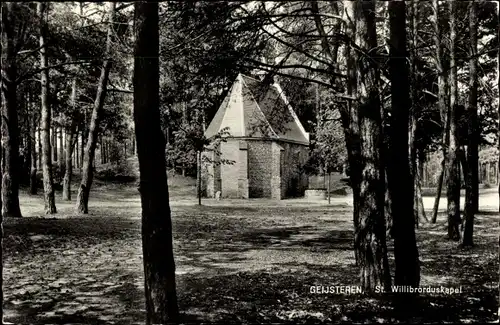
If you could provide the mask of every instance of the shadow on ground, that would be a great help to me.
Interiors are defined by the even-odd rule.
[[[415,298],[398,295],[373,296],[341,293],[311,293],[311,286],[358,286],[358,270],[353,262],[351,209],[344,206],[256,206],[256,202],[234,206],[211,206],[177,205],[172,206],[179,303],[185,322],[260,323],[355,323],[489,322],[497,319],[498,252],[497,248],[498,218],[492,214],[479,214],[475,227],[475,248],[462,250],[453,242],[444,241],[446,226],[442,215],[436,225],[422,225],[418,232],[423,286],[437,286],[462,287],[462,294],[424,294]],[[43,205],[42,197],[22,197],[21,205],[28,218],[5,220],[5,272],[4,276],[5,320],[13,323],[54,324],[80,323],[85,324],[144,324],[144,308],[140,227],[140,203],[134,188],[113,185],[113,189],[98,189],[93,197],[90,216],[73,215],[69,205],[61,205],[61,213],[53,218],[41,216]],[[390,263],[393,263],[392,242],[389,242]]]

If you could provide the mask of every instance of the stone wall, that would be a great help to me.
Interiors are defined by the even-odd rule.
[[[281,153],[281,182],[282,198],[291,197],[299,197],[304,195],[304,193],[308,186],[308,177],[302,168],[307,162],[309,154],[309,148],[306,146],[292,143],[282,142],[280,144],[283,149]]]
[[[226,198],[240,198],[239,183],[240,175],[242,174],[242,170],[246,165],[245,161],[241,162],[240,143],[239,139],[229,139],[225,142],[220,143],[221,158],[235,163],[232,164],[227,163],[220,165],[221,175],[221,197]]]
[[[248,168],[249,184],[249,198],[271,198],[271,188],[272,168],[271,168],[273,160],[272,153],[272,142],[263,140],[248,140],[248,162],[249,170]]]
[[[285,142],[258,140],[248,141],[249,145],[249,187],[250,197],[264,197],[278,199],[303,196],[308,184],[308,176],[301,170],[308,159],[309,151],[307,146]]]
[[[272,154],[271,175],[272,173],[271,182],[271,198],[279,200],[285,198],[285,193],[282,189],[282,159],[283,147],[276,142],[272,142]]]
[[[249,198],[249,170],[248,149],[248,145],[246,140],[239,140],[239,149],[238,172],[238,198],[242,198],[246,199]]]
[[[308,185],[308,176],[301,170],[308,158],[309,151],[307,146],[297,144],[261,139],[256,140],[250,139],[243,140],[237,139],[228,139],[220,144],[220,159],[217,155],[217,151],[204,153],[210,160],[216,162],[221,159],[234,161],[234,164],[216,164],[205,163],[202,173],[204,187],[208,197],[214,197],[216,192],[220,190],[222,198],[268,198],[279,199],[302,196]]]

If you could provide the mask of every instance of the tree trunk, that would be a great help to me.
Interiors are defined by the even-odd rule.
[[[64,175],[65,167],[65,148],[63,140],[63,129],[61,126],[59,129],[58,141],[59,139],[58,149],[59,147],[59,153],[58,155],[59,159],[58,163],[59,171],[60,175]]]
[[[31,105],[32,112],[30,118],[31,118],[30,123],[30,137],[29,135],[30,143],[31,160],[30,173],[30,181],[29,192],[32,196],[37,194],[37,165],[36,142],[36,121],[35,106]]]
[[[146,306],[147,315],[146,324],[164,324],[177,321],[179,316],[175,279],[175,265],[173,253],[171,218],[165,160],[165,144],[160,124],[159,101],[159,46],[158,3],[152,2],[135,2],[136,40],[134,58],[134,117],[140,175],[140,190],[142,210],[142,237],[144,261]]]
[[[499,100],[497,109],[498,111],[498,125],[497,132],[498,146],[499,156],[497,164],[498,164],[498,172],[500,175],[500,102]],[[496,84],[500,85],[500,47],[499,45],[497,56],[497,73],[498,83]],[[498,21],[500,21],[500,5],[498,5],[497,8]],[[498,185],[499,203],[499,213],[500,211],[500,181]],[[500,41],[500,24],[498,24],[497,39],[499,39]],[[499,244],[500,242],[500,236],[499,238]],[[499,310],[500,312],[500,307]]]
[[[42,140],[42,160],[43,182],[44,190],[45,210],[46,214],[53,214],[57,212],[55,202],[55,198],[53,186],[53,180],[50,139],[51,119],[51,108],[48,101],[49,82],[48,78],[49,74],[47,69],[41,71],[41,106]],[[46,48],[45,49],[47,26],[44,18],[46,10],[46,3],[40,1],[37,6],[40,23],[40,67],[43,68],[47,67],[47,63]]]
[[[114,137],[111,137],[111,139],[105,141],[106,147],[106,162],[109,163],[116,163],[116,160],[110,155],[110,151],[112,151],[112,144],[115,142]]]
[[[390,21],[390,53],[389,68],[391,83],[391,101],[392,107],[389,148],[388,171],[388,182],[391,199],[391,207],[393,219],[394,252],[395,262],[395,284],[417,287],[420,281],[420,269],[418,249],[416,244],[415,223],[413,216],[413,185],[408,156],[409,148],[408,134],[410,99],[409,70],[405,60],[408,56],[406,42],[406,10],[404,1],[390,1],[389,5]]]
[[[20,142],[22,148],[21,151],[23,155],[22,164],[22,171],[20,177],[20,184],[29,184],[30,180],[31,172],[32,150],[32,144],[33,140],[31,137],[31,123],[32,117],[31,106],[30,91],[31,90],[27,89],[23,91],[25,94],[25,98],[24,102],[25,110],[20,114],[24,115],[24,119],[25,130],[21,136],[22,139],[24,137],[24,141],[22,140]]]
[[[331,173],[329,170],[328,175],[327,187],[328,201],[329,206],[331,203]]]
[[[202,194],[202,189],[201,170],[202,166],[201,165],[202,160],[201,159],[202,155],[201,157],[202,152],[198,150],[197,155],[197,188],[198,204],[200,205],[202,204],[201,200]]]
[[[73,165],[72,158],[74,145],[73,136],[76,130],[76,122],[72,121],[70,129],[66,132],[66,136],[65,143],[66,141],[65,158],[66,162],[65,163],[66,169],[65,167],[65,172],[63,182],[63,200],[67,201],[71,201],[71,185],[73,169]]]
[[[109,74],[111,67],[111,60],[110,56],[112,32],[116,3],[110,1],[109,15],[110,17],[108,25],[105,56],[102,68],[97,92],[90,123],[89,132],[86,148],[84,155],[82,174],[82,178],[78,193],[76,209],[79,213],[88,214],[88,204],[90,189],[93,179],[93,166],[99,129],[98,125],[100,113],[104,104],[106,93]]]
[[[0,320],[3,324],[4,319],[3,308],[4,303],[3,282],[3,266],[4,262],[3,255],[3,240],[4,236],[3,227],[3,217],[1,213],[0,214],[0,288],[3,288],[0,291],[0,306],[3,306],[0,309]],[[7,19],[10,7],[6,9],[2,6],[9,6],[9,5],[2,3],[1,13],[2,15],[2,23],[8,21],[12,24],[12,20]],[[2,182],[0,182],[0,212],[2,207],[2,193],[3,191],[2,186]],[[0,174],[3,169],[4,160],[0,159]],[[0,146],[0,158],[3,154],[2,146]],[[5,30],[5,26],[2,24],[2,31]],[[3,105],[3,94],[1,97]],[[2,88],[3,90],[3,82],[1,82]]]
[[[54,124],[52,127],[52,138],[53,158],[53,162],[54,164],[58,164],[58,152],[57,133],[57,128]],[[52,115],[53,117],[53,114]]]
[[[102,136],[102,134],[99,138],[100,154],[100,163],[102,166],[105,162],[104,158],[105,152],[104,144]]]
[[[470,247],[474,246],[473,243],[473,228],[474,214],[472,210],[473,206],[472,204],[467,204],[467,195],[466,198],[464,222],[461,225],[461,229],[463,233],[461,247]],[[459,149],[459,163],[462,167],[465,176],[469,173],[470,167],[467,160],[465,149]],[[469,183],[470,179],[466,176],[465,181],[466,193],[468,188],[471,188]],[[472,218],[467,218],[468,214],[467,208],[471,210]]]
[[[362,170],[361,174],[358,229],[358,256],[360,264],[360,275],[361,285],[365,292],[373,292],[376,286],[382,286],[386,291],[390,291],[391,280],[387,255],[386,238],[386,231],[384,213],[385,176],[384,167],[380,155],[383,149],[383,143],[381,110],[379,94],[379,68],[372,58],[361,57],[358,51],[356,61],[358,65],[356,70],[357,96],[358,100],[356,104],[359,118],[361,141],[361,164]],[[354,18],[357,22],[356,35],[356,44],[366,53],[370,53],[377,48],[377,42],[375,20],[375,1],[366,1],[364,2],[346,2],[344,5],[353,7]]]
[[[356,265],[359,265],[358,250],[360,238],[359,231],[360,187],[362,166],[361,168],[360,130],[358,113],[356,108],[350,101],[346,104],[339,107],[346,145],[348,160],[350,181],[353,194],[354,207],[353,212],[354,236],[353,241]],[[337,39],[333,47],[330,47],[330,41],[323,25],[322,21],[319,17],[319,6],[316,1],[310,1],[311,9],[313,13],[318,14],[315,18],[315,22],[318,33],[322,38],[321,44],[324,53],[330,58],[332,65],[337,65],[342,62],[337,62],[338,54],[340,43]],[[351,95],[357,93],[356,74],[356,57],[357,51],[353,45],[348,43],[345,49],[346,65],[344,66],[349,76],[347,83],[347,93]],[[347,24],[345,33],[348,39],[354,40],[356,31],[356,15],[355,7],[350,1],[344,2],[342,14]],[[336,91],[342,83],[331,77],[332,89]],[[338,3],[330,2],[334,14],[339,14]],[[336,22],[333,28],[335,33],[339,33],[341,27],[340,22]]]
[[[76,140],[75,143],[75,166],[76,168],[80,168],[79,161],[79,133],[78,131],[75,135]]]
[[[445,164],[446,160],[444,157],[441,162],[441,168],[437,183],[436,197],[435,197],[432,215],[431,223],[435,224],[437,220],[437,216],[438,212],[440,199],[442,190],[443,182],[444,184]],[[442,150],[445,151],[445,149]]]
[[[78,168],[77,162],[78,148],[78,127],[77,127],[73,136],[73,141],[74,145],[72,159],[72,165],[73,169],[76,168]]]
[[[4,163],[2,167],[2,213],[3,217],[22,217],[19,203],[19,174],[20,170],[19,151],[19,144],[17,106],[17,91],[16,80],[17,76],[16,51],[14,41],[14,27],[13,22],[14,16],[15,4],[11,2],[2,4],[2,30],[1,34],[2,52],[1,58],[2,82],[2,98],[3,104],[1,107],[2,120],[1,121],[2,149]]]
[[[392,202],[391,195],[389,187],[388,176],[389,171],[388,170],[388,166],[386,166],[385,169],[385,180],[384,209],[384,213],[386,224],[386,234],[387,238],[395,239],[394,238],[393,220],[392,209]]]
[[[73,169],[73,163],[72,158],[74,145],[73,136],[76,132],[77,122],[75,114],[73,114],[70,128],[67,130],[65,139],[66,144],[65,155],[65,173],[63,183],[63,200],[71,201],[71,184]],[[75,77],[72,81],[72,87],[71,104],[74,112],[76,112],[76,95],[77,81]]]
[[[489,162],[488,163],[488,184],[490,184],[490,185],[494,183],[492,179],[492,166],[493,168],[496,167],[491,165],[493,165],[491,161]]]
[[[86,119],[85,117],[84,122],[82,125],[81,139],[80,154],[80,160],[79,164],[80,168],[80,173],[83,173],[83,164],[85,145],[86,126]]]
[[[409,54],[410,58],[410,94],[411,108],[409,128],[409,151],[410,171],[412,179],[412,183],[415,189],[414,194],[414,217],[418,228],[419,214],[419,200],[417,199],[421,185],[421,179],[418,179],[418,176],[422,177],[422,174],[418,175],[418,168],[416,138],[418,135],[418,119],[420,114],[417,95],[417,70],[416,66],[418,39],[418,1],[413,0],[410,4],[410,15],[409,19],[410,25],[412,49]]]
[[[354,233],[353,244],[355,256],[355,264],[360,266],[360,262],[358,254],[360,242],[359,222],[360,200],[360,187],[362,175],[361,156],[361,143],[359,119],[357,109],[353,103],[349,101],[346,106],[341,106],[340,112],[347,152],[351,187],[353,192],[353,217]],[[357,53],[354,45],[350,43],[345,47],[346,67],[348,76],[347,87],[347,93],[351,95],[357,94],[357,76],[356,57]],[[350,1],[343,1],[344,15],[346,18],[346,35],[349,39],[354,40],[356,32],[357,19],[358,15],[355,9],[354,3]]]
[[[106,164],[107,163],[107,159],[106,155],[107,153],[106,141],[107,140],[103,139],[101,141],[101,146],[102,164]]]
[[[457,107],[458,99],[457,72],[455,56],[456,38],[456,1],[448,2],[450,11],[450,63],[451,67],[450,76],[450,114],[449,118],[450,122],[450,137],[447,160],[446,169],[448,173],[447,182],[447,195],[448,205],[447,209],[448,217],[448,238],[451,240],[460,240],[460,234],[459,230],[460,220],[460,174],[458,156],[459,145],[458,140],[458,124]]]
[[[38,152],[37,156],[38,160],[38,169],[42,169],[42,149],[41,130],[41,114],[37,130],[38,144]]]
[[[466,195],[464,211],[465,223],[462,244],[464,246],[473,246],[473,231],[474,215],[478,208],[478,182],[478,138],[477,115],[477,97],[478,83],[477,66],[478,60],[475,56],[477,52],[477,3],[474,1],[470,3],[469,22],[470,45],[469,76],[468,130],[467,149],[467,173],[464,168],[464,174],[466,186]]]
[[[443,65],[443,46],[441,36],[439,21],[439,4],[438,0],[432,0],[433,12],[433,21],[434,33],[433,37],[436,49],[436,68],[438,72],[438,105],[443,126],[443,139],[442,144],[443,159],[441,165],[441,170],[438,181],[436,195],[431,222],[436,223],[443,182],[444,181],[445,165],[447,154],[447,148],[449,141],[449,118],[450,110],[447,104],[447,97],[446,93],[447,85],[447,71]]]
[[[422,177],[424,169],[423,167],[424,159],[419,158],[417,161],[418,165],[416,169],[416,172],[414,186],[414,216],[416,219],[417,224],[420,223],[428,223],[429,221],[426,215],[423,203],[422,192],[421,188],[422,186]]]
[[[102,148],[103,146],[103,154],[104,152],[103,159],[105,165],[108,162],[107,157],[107,149],[108,151],[107,140],[105,139],[103,139]]]
[[[423,170],[417,170],[415,175],[414,184],[414,206],[413,204],[414,212],[414,217],[416,221],[417,226],[422,223],[430,222],[429,221],[426,215],[425,209],[423,204],[422,189],[422,180]],[[420,162],[418,167],[422,166]]]

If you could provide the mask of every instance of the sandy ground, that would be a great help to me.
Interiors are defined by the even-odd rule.
[[[462,293],[454,295],[424,295],[409,308],[399,305],[400,298],[374,297],[344,294],[311,294],[310,286],[352,286],[358,283],[357,269],[353,263],[352,240],[352,198],[336,196],[328,206],[325,201],[287,200],[203,200],[203,206],[198,206],[194,198],[172,186],[171,193],[179,305],[186,322],[196,321],[253,323],[356,322],[454,322],[491,321],[496,319],[498,283],[498,216],[495,209],[499,197],[494,193],[483,193],[480,200],[482,213],[477,218],[475,228],[476,248],[465,250],[458,248],[456,243],[445,241],[445,216],[441,214],[436,225],[423,225],[417,232],[420,252],[422,285],[462,287]],[[78,323],[87,324],[144,324],[144,310],[141,243],[140,238],[140,202],[136,188],[129,186],[101,186],[92,192],[88,216],[76,216],[73,211],[74,202],[57,202],[59,213],[54,216],[43,216],[43,197],[21,195],[21,207],[25,218],[5,221],[5,319],[16,324]],[[425,198],[426,209],[432,207],[434,198]],[[390,263],[393,263],[392,242],[389,242]],[[446,199],[442,199],[440,208],[445,209]]]
[[[217,201],[213,199],[203,199],[203,204],[211,206],[226,206],[243,205],[251,207],[268,206],[291,207],[299,207],[322,206],[327,205],[328,199],[323,200],[298,198],[296,199],[289,199],[278,201],[263,199],[252,199],[248,200],[228,199]],[[499,196],[496,189],[490,189],[486,190],[481,190],[479,201],[480,210],[489,213],[493,213],[498,212],[499,202]],[[331,206],[353,207],[353,199],[351,194],[346,196],[332,196],[330,199]],[[429,217],[435,204],[435,196],[423,196],[423,204]],[[193,205],[193,199],[189,198],[180,198],[172,202],[172,206],[188,206]],[[447,208],[447,202],[446,195],[442,195],[439,202],[438,213],[444,213]],[[465,204],[465,198],[462,194],[460,202],[462,212]]]

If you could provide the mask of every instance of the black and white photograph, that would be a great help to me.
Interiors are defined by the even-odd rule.
[[[27,324],[157,325],[162,324],[411,324],[498,323],[500,314],[500,0],[435,0],[229,1],[176,1],[80,2],[1,2],[0,289],[0,325]]]

